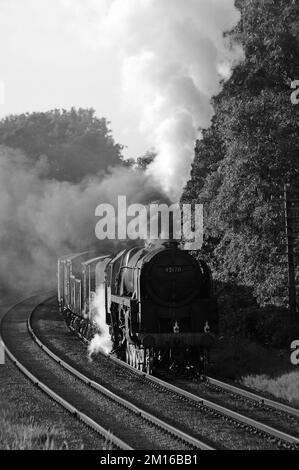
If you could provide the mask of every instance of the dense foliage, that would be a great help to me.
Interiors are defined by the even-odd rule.
[[[104,171],[109,167],[122,163],[121,151],[122,147],[114,142],[108,123],[104,118],[98,120],[93,109],[81,109],[77,110],[73,108],[69,111],[63,110],[55,110],[47,112],[8,116],[0,122],[0,143],[8,147],[22,150],[27,156],[35,161],[42,156],[46,156],[48,163],[48,172],[45,177],[65,181],[78,182],[86,176]]]
[[[212,127],[203,132],[203,140],[197,143],[191,177],[184,191],[182,201],[204,203],[205,209],[205,242],[204,251],[213,266],[214,274],[223,286],[230,286],[235,297],[237,291],[236,286],[242,286],[249,290],[261,305],[282,305],[286,303],[286,258],[278,254],[284,247],[283,218],[283,205],[279,197],[282,193],[284,183],[289,182],[296,186],[299,182],[299,162],[298,107],[291,104],[291,82],[299,77],[299,4],[292,0],[241,0],[236,3],[241,11],[242,19],[234,34],[235,38],[243,44],[245,55],[244,61],[236,67],[230,80],[225,84],[221,93],[214,101],[215,113]],[[244,311],[245,306],[235,305],[235,311]]]

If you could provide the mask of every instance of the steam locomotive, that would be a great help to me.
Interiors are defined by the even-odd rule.
[[[82,337],[89,341],[104,328],[108,328],[113,346],[111,352],[132,366],[147,373],[151,373],[157,368],[165,368],[177,371],[204,373],[209,353],[218,324],[217,303],[214,297],[210,269],[204,260],[197,260],[188,252],[180,249],[177,243],[169,242],[157,247],[142,248],[136,247],[124,250],[114,255],[98,255],[88,252],[66,256],[58,260],[58,302],[68,325]],[[95,318],[99,307],[95,305],[95,297],[100,290],[104,292],[102,309],[104,313],[103,325],[99,325]]]

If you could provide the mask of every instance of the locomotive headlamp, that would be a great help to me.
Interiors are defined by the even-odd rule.
[[[180,330],[180,328],[178,322],[179,321],[176,321],[173,327],[173,330],[174,334],[179,334]]]

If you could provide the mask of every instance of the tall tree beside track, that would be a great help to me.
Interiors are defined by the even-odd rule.
[[[0,121],[0,144],[12,148],[22,150],[34,162],[43,156],[47,158],[48,164],[48,170],[44,176],[49,179],[53,178],[59,181],[68,181],[77,183],[87,176],[95,174],[122,163],[121,151],[123,147],[114,142],[108,123],[104,118],[100,119],[96,117],[93,109],[72,109],[70,111],[58,110],[10,116]]]
[[[203,202],[205,206],[205,252],[212,262],[215,274],[219,280],[232,285],[242,285],[250,288],[261,305],[273,304],[280,305],[286,302],[286,291],[281,292],[281,286],[286,283],[286,267],[279,262],[284,260],[277,253],[277,248],[283,241],[283,222],[273,201],[282,189],[284,181],[299,182],[299,161],[298,106],[291,105],[291,81],[299,78],[299,4],[292,0],[238,0],[237,4],[242,13],[242,19],[234,35],[243,43],[246,59],[235,69],[231,78],[225,85],[222,92],[214,101],[216,111],[211,128],[205,131],[203,140],[197,143],[191,178],[184,191],[182,198],[183,202]]]

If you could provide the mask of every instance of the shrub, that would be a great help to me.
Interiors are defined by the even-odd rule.
[[[285,400],[291,403],[292,405],[299,406],[299,371],[295,371],[272,378],[266,375],[250,375],[243,378],[240,382],[245,386],[260,391],[264,392],[269,393],[275,397],[281,399]]]

